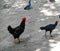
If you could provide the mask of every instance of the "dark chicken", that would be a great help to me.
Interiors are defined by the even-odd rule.
[[[14,38],[14,40],[17,39],[19,40],[19,36],[24,32],[25,28],[25,26],[26,18],[24,18],[26,17],[22,18],[22,21],[19,26],[18,26],[14,28],[13,28],[9,25],[7,28],[10,34],[12,34]]]
[[[51,32],[52,34],[52,32],[56,27],[58,23],[58,22],[57,20],[54,24],[50,24],[39,28],[42,30],[45,30],[45,35],[46,37],[46,32],[49,31],[50,31],[50,35],[52,38]]]

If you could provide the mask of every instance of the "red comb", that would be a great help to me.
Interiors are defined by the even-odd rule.
[[[26,21],[26,17],[24,17],[23,16],[22,21]]]

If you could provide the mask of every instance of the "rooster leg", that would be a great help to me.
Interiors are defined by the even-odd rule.
[[[51,33],[53,32],[51,30],[50,32],[50,37],[52,37]]]

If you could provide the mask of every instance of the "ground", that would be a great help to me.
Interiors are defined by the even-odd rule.
[[[60,9],[60,5],[59,1],[55,0],[57,1],[54,3],[47,2],[46,0],[45,1],[43,0],[32,0],[31,3],[32,1],[32,6],[30,7],[33,7],[29,10],[24,10],[24,9],[26,2],[24,1],[25,2],[21,1],[21,2],[19,0],[15,1],[14,0],[13,4],[9,4],[12,5],[10,7],[8,6],[4,8],[3,6],[0,10],[0,51],[58,51],[56,50],[60,51],[59,46],[60,48],[60,21],[58,24],[56,28],[52,33],[53,37],[50,37],[49,32],[47,32],[47,39],[45,36],[45,31],[40,30],[40,26],[44,26],[48,24],[53,23],[51,24],[55,23],[56,20],[59,20]],[[13,42],[13,38],[11,34],[9,34],[9,32],[7,30],[7,26],[10,25],[13,27],[15,27],[19,25],[21,21],[22,16],[23,17],[26,17],[27,18],[25,31],[24,32],[20,37],[21,43],[19,44],[14,44]]]

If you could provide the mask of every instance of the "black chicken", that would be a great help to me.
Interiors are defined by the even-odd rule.
[[[51,33],[56,27],[58,23],[58,21],[56,21],[55,24],[50,24],[39,28],[42,30],[45,30],[45,35],[46,37],[46,32],[49,31],[50,31],[50,36],[52,37]]]
[[[26,18],[24,18],[26,17],[22,18],[22,21],[19,26],[18,26],[14,28],[13,28],[9,25],[7,28],[10,34],[12,34],[14,38],[15,39],[13,40],[18,39],[19,43],[20,42],[19,37],[24,31],[25,30],[25,26]]]

